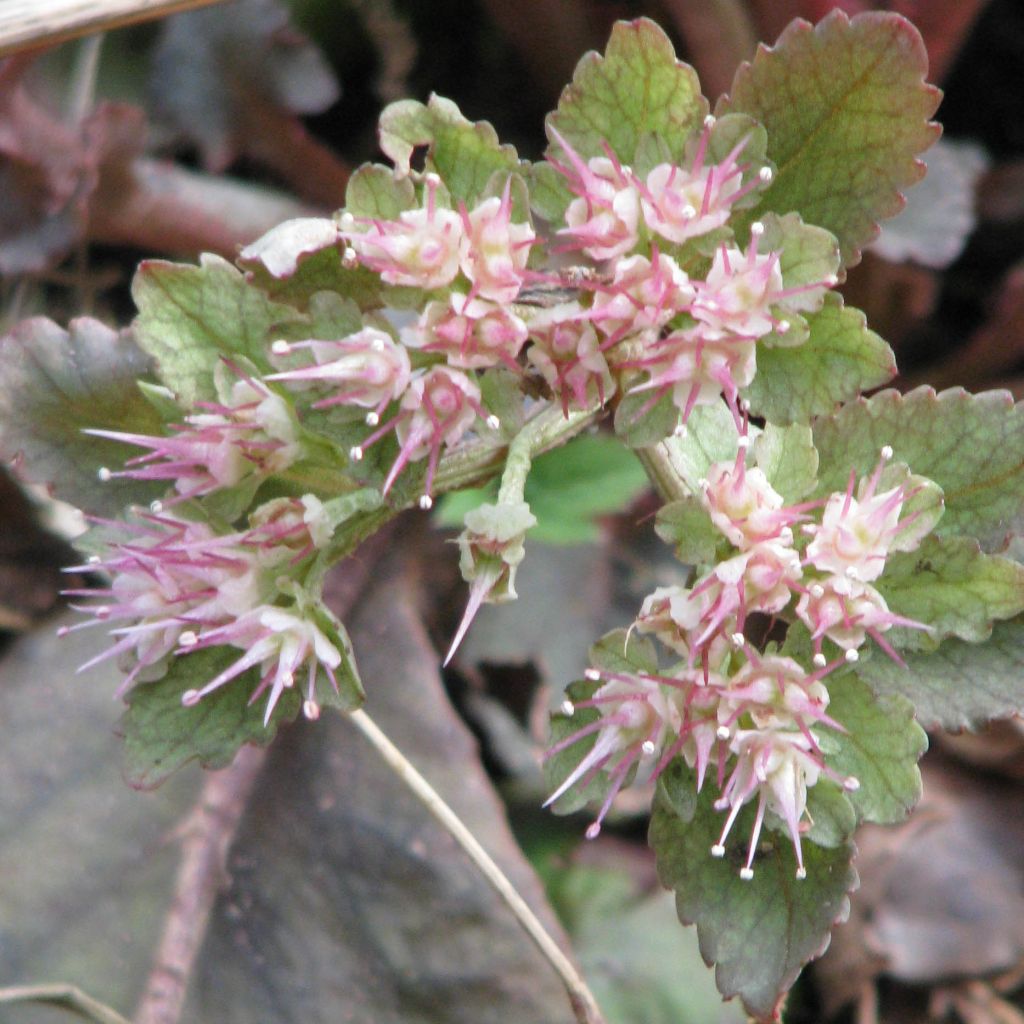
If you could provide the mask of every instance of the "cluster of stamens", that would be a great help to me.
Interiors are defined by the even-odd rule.
[[[882,596],[867,583],[881,576],[890,551],[914,549],[932,525],[903,508],[915,492],[905,482],[880,492],[879,484],[893,452],[886,446],[874,471],[858,487],[853,473],[847,490],[820,500],[787,506],[758,466],[747,466],[750,439],[742,435],[735,462],[711,465],[698,495],[713,524],[734,552],[700,575],[691,587],[660,587],[646,601],[632,629],[655,637],[674,658],[674,666],[663,674],[588,671],[586,678],[596,685],[588,700],[564,703],[561,714],[571,717],[584,707],[597,710],[597,716],[554,746],[548,757],[593,736],[592,745],[547,802],[604,774],[608,793],[588,836],[596,836],[615,795],[637,767],[646,779],[655,779],[679,755],[694,772],[698,793],[712,774],[719,792],[714,808],[728,812],[722,833],[710,852],[723,857],[728,836],[743,806],[756,799],[755,819],[741,878],[750,879],[767,812],[779,817],[793,844],[799,879],[805,876],[800,835],[807,830],[807,791],[823,776],[852,791],[857,782],[830,769],[816,735],[821,728],[844,731],[828,714],[827,676],[859,659],[859,650],[870,636],[893,658],[899,657],[881,635],[895,626],[926,628],[889,611]],[[814,641],[813,665],[804,666],[794,657],[760,651],[747,635],[748,616],[761,612],[762,622],[804,622]],[[834,645],[831,659],[823,650],[826,640]]]

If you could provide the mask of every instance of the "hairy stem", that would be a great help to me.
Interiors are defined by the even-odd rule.
[[[176,1024],[180,1019],[193,966],[206,934],[210,914],[225,877],[227,855],[266,755],[263,749],[247,746],[241,749],[231,767],[208,776],[203,785],[199,801],[182,827],[182,854],[172,901],[156,956],[134,1019],[135,1024]]]
[[[113,1009],[93,998],[74,985],[65,983],[47,983],[45,984],[14,986],[0,988],[0,1005],[20,1003],[37,1003],[54,1005],[68,1010],[96,1024],[130,1024],[130,1022]]]
[[[519,923],[562,980],[579,1024],[604,1024],[604,1019],[592,993],[576,968],[555,942],[506,876],[450,807],[363,710],[357,710],[349,715],[350,719],[391,768],[437,821],[456,841],[515,916]]]

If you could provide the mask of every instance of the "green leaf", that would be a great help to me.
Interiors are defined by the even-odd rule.
[[[833,413],[838,405],[889,381],[896,372],[895,358],[889,346],[876,334],[867,328],[864,315],[858,310],[844,305],[838,293],[827,293],[822,309],[805,315],[809,333],[808,340],[797,347],[758,347],[756,377],[742,395],[751,403],[751,413],[781,424],[810,421],[814,417]]]
[[[201,400],[215,400],[213,370],[222,358],[245,357],[260,369],[269,372],[268,347],[281,330],[304,320],[294,308],[270,301],[263,292],[248,282],[241,273],[220,257],[204,254],[198,267],[157,261],[143,261],[133,283],[133,297],[140,311],[135,326],[140,346],[156,359],[159,377],[188,407]]]
[[[721,533],[714,527],[707,510],[696,496],[690,496],[665,504],[656,515],[655,529],[660,539],[673,547],[676,557],[685,564],[692,565],[708,564],[715,561],[717,548],[723,539]]]
[[[921,797],[921,779],[917,763],[928,747],[927,735],[914,719],[914,709],[910,702],[896,695],[880,698],[853,672],[829,676],[827,683],[830,699],[828,714],[848,730],[845,734],[829,729],[819,729],[817,735],[828,766],[842,776],[857,778],[860,788],[844,794],[856,811],[859,820],[888,824],[903,821]]]
[[[634,673],[655,674],[658,670],[656,647],[651,640],[641,637],[624,629],[616,629],[607,633],[591,646],[588,653],[590,662],[594,667],[608,673]]]
[[[957,387],[937,394],[924,386],[904,395],[891,390],[848,404],[835,415],[814,424],[815,443],[820,455],[820,485],[822,493],[844,489],[852,467],[860,476],[871,471],[884,444],[892,447],[898,460],[906,463],[914,473],[927,477],[943,488],[946,510],[936,529],[937,535],[960,534],[977,537],[986,549],[1001,545],[1020,517],[1024,500],[1024,411],[1005,390],[972,395]]]
[[[913,703],[918,720],[927,728],[941,727],[953,731],[977,727],[994,718],[1004,718],[1024,712],[1024,620],[1018,618],[996,624],[989,639],[981,645],[954,639],[943,642],[937,651],[925,653],[909,652],[904,655],[906,669],[887,658],[873,657],[858,667],[858,674],[879,696],[901,695]]]
[[[810,426],[797,424],[783,428],[770,422],[756,439],[752,447],[754,462],[764,473],[769,483],[785,500],[786,504],[794,504],[813,491],[817,481],[818,454],[814,446]]]
[[[137,684],[128,694],[128,708],[121,721],[125,753],[125,775],[130,784],[138,788],[154,788],[186,763],[196,759],[204,768],[219,768],[231,763],[240,747],[247,743],[266,747],[273,739],[280,725],[295,720],[304,699],[298,686],[286,689],[280,696],[268,725],[264,727],[265,697],[251,701],[260,676],[255,668],[206,695],[193,707],[182,706],[182,693],[208,682],[241,656],[241,650],[217,646],[172,659],[165,675],[157,681]],[[338,694],[320,672],[316,687],[316,700],[322,706],[350,710],[362,703],[362,689],[352,661],[348,638],[335,620],[331,624],[339,634],[331,638],[343,653],[342,664],[334,671],[339,684]],[[317,621],[322,630],[328,624]]]
[[[925,168],[915,157],[938,139],[939,127],[929,122],[939,102],[939,91],[924,82],[928,60],[920,35],[907,20],[895,14],[872,12],[851,19],[835,10],[814,27],[800,20],[790,24],[773,48],[760,47],[752,63],[740,67],[729,96],[720,104],[720,112],[745,111],[763,124],[768,132],[768,155],[777,167],[776,177],[754,213],[799,211],[804,220],[830,230],[839,240],[845,266],[859,262],[859,249],[877,236],[877,220],[897,214],[904,204],[900,191],[921,179]]]
[[[453,199],[472,204],[484,194],[493,175],[497,172],[509,174],[520,170],[521,164],[513,147],[500,144],[493,128],[488,122],[469,122],[452,101],[432,95],[426,105],[414,100],[402,100],[391,104],[380,114],[380,148],[393,161],[400,176],[409,175],[413,151],[420,146],[427,146],[426,170],[439,174]]]
[[[614,427],[617,435],[631,448],[647,447],[669,437],[679,424],[680,412],[668,392],[652,403],[654,393],[650,391],[637,391],[624,394],[614,413]]]
[[[681,159],[688,136],[699,127],[708,109],[693,68],[677,60],[670,40],[658,25],[646,18],[615,24],[604,56],[590,51],[579,61],[572,81],[563,91],[556,111],[548,116],[547,125],[556,129],[584,159],[605,155],[605,144],[609,145],[622,162],[632,165],[642,138],[652,132],[665,140],[674,159]],[[553,143],[552,151],[558,155],[561,148]]]
[[[347,183],[345,209],[356,217],[377,218],[385,220],[395,220],[403,212],[417,206],[415,189],[410,177],[398,177],[394,170],[378,164],[364,164],[354,172]]]
[[[976,540],[963,537],[938,537],[933,535],[925,538],[917,550],[893,554],[887,560],[885,572],[874,584],[895,613],[932,627],[933,632],[927,634],[906,630],[894,635],[893,644],[933,649],[937,642],[952,636],[975,643],[989,638],[995,620],[1012,618],[1024,610],[1024,565],[1007,558],[983,554]]]
[[[786,290],[821,284],[833,279],[839,269],[840,257],[837,240],[829,231],[803,221],[798,213],[789,213],[781,216],[769,212],[762,220],[764,231],[759,246],[760,251],[779,252],[779,266]],[[794,296],[790,300],[794,307],[805,313],[820,309],[827,293],[822,291],[800,297]],[[788,334],[768,336],[778,345],[789,348],[793,343]]]
[[[813,824],[804,837],[810,842],[826,848],[834,848],[846,842],[852,836],[857,824],[857,814],[852,803],[840,786],[828,779],[820,778],[808,792],[807,803],[807,815]]]
[[[705,785],[692,821],[684,823],[660,796],[655,803],[649,834],[661,884],[676,891],[677,912],[683,924],[696,924],[702,955],[707,963],[716,963],[716,983],[724,997],[739,995],[748,1011],[758,1019],[775,1020],[783,997],[807,961],[821,954],[828,944],[831,927],[849,914],[849,893],[858,886],[857,874],[851,863],[853,848],[848,842],[829,849],[805,842],[803,849],[807,878],[795,879],[796,861],[789,839],[770,830],[763,832],[752,880],[741,880],[737,871],[744,861],[755,806],[750,803],[738,817],[724,859],[712,858],[710,850],[722,831],[723,815],[713,809],[713,787]]]
[[[720,402],[713,405],[699,406],[693,410],[687,424],[686,433],[682,436],[674,435],[667,438],[661,443],[676,473],[691,492],[698,492],[698,482],[706,476],[708,468],[714,463],[734,460],[738,449],[737,443],[738,433],[732,416],[725,404]]]
[[[82,434],[86,428],[161,434],[163,427],[160,415],[137,386],[137,378],[151,374],[153,362],[137,347],[129,331],[116,332],[90,317],[72,320],[67,331],[42,316],[20,322],[0,342],[0,453],[5,461],[15,463],[30,481],[47,486],[58,497],[94,514],[112,516],[130,502],[147,503],[165,493],[165,484],[125,480],[99,481],[97,474],[101,467],[117,468],[138,451],[128,445]]]

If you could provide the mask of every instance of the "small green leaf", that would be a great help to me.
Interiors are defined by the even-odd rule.
[[[829,779],[819,778],[815,785],[808,790],[807,807],[807,814],[812,823],[811,827],[805,835],[806,840],[819,846],[829,848],[835,848],[850,839],[857,825],[857,814],[851,801],[840,787]]]
[[[894,14],[874,12],[851,18],[835,10],[814,27],[803,21],[792,22],[772,48],[760,47],[752,63],[740,67],[729,96],[720,103],[720,112],[746,112],[765,125],[768,133],[768,155],[777,167],[776,177],[754,213],[798,211],[806,221],[830,230],[839,241],[845,266],[859,262],[859,249],[877,236],[877,220],[897,214],[904,204],[900,191],[921,179],[925,167],[915,158],[936,140],[940,129],[929,121],[939,102],[939,91],[924,82],[928,59],[920,35],[906,19]]]
[[[893,644],[930,649],[944,638],[954,636],[974,643],[989,638],[995,620],[1012,618],[1024,610],[1024,565],[1007,558],[984,554],[975,540],[963,537],[938,537],[933,535],[925,538],[917,551],[897,553],[888,558],[884,574],[875,583],[893,612],[932,627],[932,633],[906,630],[894,635]]]
[[[713,787],[705,785],[692,820],[684,823],[661,796],[655,802],[649,834],[661,884],[675,891],[678,916],[684,924],[696,924],[704,961],[716,964],[716,983],[724,997],[739,996],[750,1014],[762,1020],[775,1020],[783,997],[807,961],[821,954],[828,944],[831,927],[849,914],[848,894],[858,886],[857,874],[851,863],[853,848],[848,842],[829,849],[807,842],[803,848],[807,878],[796,880],[796,861],[789,839],[772,831],[763,832],[752,880],[742,880],[737,873],[746,856],[746,838],[752,826],[754,804],[748,805],[737,819],[724,859],[712,858],[710,850],[722,831],[723,815],[713,809]]]
[[[303,318],[294,308],[273,302],[238,271],[220,257],[205,254],[198,267],[150,260],[142,263],[133,283],[133,296],[140,311],[135,326],[140,346],[156,359],[159,376],[188,407],[200,400],[213,400],[217,398],[213,382],[213,370],[222,358],[245,357],[260,369],[269,372],[268,347],[282,329],[301,323]]]
[[[878,699],[856,674],[845,672],[828,678],[829,715],[847,729],[846,734],[829,729],[818,730],[819,741],[828,766],[842,776],[856,778],[860,787],[845,795],[856,811],[859,820],[888,824],[903,821],[921,797],[921,779],[917,763],[928,747],[927,736],[914,719],[914,710],[910,702],[896,695]]]
[[[813,491],[817,481],[818,455],[813,443],[812,433],[809,426],[797,424],[783,428],[773,423],[768,423],[763,431],[756,439],[752,448],[753,461],[764,473],[769,482],[788,504],[796,503]]]
[[[843,305],[842,299],[837,293],[827,293],[822,309],[805,315],[809,334],[807,341],[796,347],[758,347],[757,372],[751,384],[742,394],[751,402],[751,412],[780,424],[808,422],[814,417],[833,413],[838,405],[889,381],[896,372],[895,358],[889,346],[876,334],[867,328],[864,315],[858,310]]]
[[[666,142],[674,160],[681,159],[688,136],[699,127],[708,109],[693,68],[677,60],[670,40],[659,26],[645,18],[615,24],[604,57],[592,51],[579,60],[572,82],[563,91],[556,111],[549,115],[547,123],[558,131],[584,159],[604,155],[607,144],[624,163],[633,164],[641,139],[653,132]],[[560,147],[553,144],[553,151],[560,154]]]
[[[626,392],[617,406],[614,417],[614,427],[617,435],[631,448],[647,447],[668,437],[678,426],[680,415],[679,410],[673,402],[671,393],[666,393],[653,402],[655,392],[650,391]]]
[[[936,529],[937,535],[959,534],[977,537],[986,548],[1000,546],[1020,518],[1024,497],[1024,406],[1015,405],[1009,392],[995,391],[972,395],[957,387],[937,394],[924,386],[904,395],[891,390],[848,404],[835,415],[814,424],[814,434],[821,461],[820,484],[823,493],[844,489],[852,467],[860,476],[871,471],[884,444],[892,447],[898,460],[906,463],[913,472],[933,480],[943,491],[946,510]]]
[[[657,673],[658,667],[656,648],[652,641],[623,629],[617,629],[607,633],[591,646],[588,653],[590,662],[595,668],[611,673],[633,673],[652,674]]]
[[[708,468],[714,463],[734,460],[737,452],[738,431],[731,414],[723,402],[712,405],[699,406],[693,410],[687,424],[686,433],[682,436],[674,435],[667,438],[661,443],[676,473],[691,492],[697,493],[699,481],[707,475]]]
[[[717,548],[723,539],[721,533],[714,527],[707,510],[697,497],[690,496],[666,504],[657,513],[655,527],[657,534],[664,542],[673,546],[676,557],[685,564],[692,565],[708,564],[715,561]]]
[[[786,290],[821,284],[832,279],[839,269],[840,257],[837,240],[829,231],[803,221],[798,213],[789,213],[782,216],[770,213],[762,219],[764,230],[759,246],[762,251],[779,252],[779,266]],[[826,293],[821,291],[814,300],[801,302],[794,296],[792,300],[795,307],[805,313],[820,308]],[[775,335],[780,345],[786,345],[787,337]]]
[[[264,727],[265,697],[251,701],[260,677],[255,668],[206,695],[193,707],[182,706],[182,693],[208,682],[241,656],[240,650],[217,646],[172,659],[165,675],[157,681],[137,684],[128,694],[128,708],[119,724],[124,737],[126,779],[134,788],[154,788],[184,764],[197,759],[204,768],[226,767],[245,743],[266,746],[272,741],[280,725],[296,719],[304,699],[298,687],[288,688],[280,696],[268,725]],[[316,685],[316,700],[321,706],[351,710],[362,702],[362,689],[351,658],[351,647],[341,625],[331,616],[331,622],[317,621],[321,629],[329,628],[344,659],[334,673],[340,686],[337,694],[321,672]]]
[[[981,645],[954,639],[942,643],[937,651],[925,653],[909,652],[905,655],[906,669],[887,658],[873,657],[858,667],[858,674],[879,696],[902,695],[913,704],[919,721],[927,728],[941,727],[953,731],[977,727],[994,718],[1003,718],[1024,713],[1024,620],[1018,618],[996,624],[989,639]]]
[[[522,166],[513,147],[500,144],[493,127],[487,122],[469,122],[452,101],[432,95],[426,105],[414,100],[401,100],[387,106],[380,116],[380,147],[393,162],[400,176],[409,175],[413,151],[420,146],[427,146],[426,170],[439,174],[453,199],[473,204],[484,194],[493,175],[497,172],[512,174]]]
[[[100,467],[117,468],[138,451],[130,446],[81,433],[87,428],[161,434],[164,428],[159,413],[137,386],[137,378],[152,373],[152,361],[138,348],[129,331],[116,332],[90,317],[72,320],[67,331],[42,316],[21,322],[0,340],[0,453],[5,461],[18,463],[27,479],[51,488],[58,497],[94,514],[114,515],[130,502],[148,503],[166,491],[165,484],[116,479],[103,483],[97,477]]]
[[[377,164],[364,164],[353,173],[347,184],[345,210],[357,217],[377,218],[385,220],[396,220],[401,212],[417,207],[415,188],[410,178],[397,176],[394,170]]]

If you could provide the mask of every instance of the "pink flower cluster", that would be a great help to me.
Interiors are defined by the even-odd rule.
[[[588,679],[599,684],[585,701],[562,705],[568,717],[583,707],[597,710],[597,717],[553,746],[549,757],[593,735],[594,743],[548,801],[605,773],[608,794],[588,835],[596,835],[615,795],[637,767],[654,779],[680,754],[695,773],[698,792],[713,767],[719,794],[714,807],[729,813],[712,855],[724,856],[726,840],[742,807],[757,798],[755,821],[741,878],[750,878],[765,814],[770,810],[783,820],[795,850],[798,878],[805,875],[801,844],[809,788],[823,775],[852,791],[858,780],[840,777],[827,765],[814,730],[843,727],[828,716],[829,693],[825,681],[833,670],[858,660],[858,650],[869,636],[894,658],[899,658],[881,635],[894,626],[926,628],[890,612],[882,596],[868,583],[881,575],[889,552],[915,549],[935,521],[904,509],[914,492],[906,481],[880,492],[883,469],[893,453],[886,447],[874,472],[857,487],[853,475],[847,491],[816,502],[788,507],[759,467],[747,467],[749,438],[743,435],[735,462],[710,465],[698,497],[716,529],[735,550],[687,587],[662,587],[647,598],[633,628],[654,636],[678,660],[666,674],[588,671]],[[804,622],[815,642],[812,669],[791,657],[758,651],[744,633],[751,613]],[[822,650],[827,639],[839,650],[830,662]],[[820,524],[810,514],[823,507]],[[812,537],[802,552],[796,542]]]
[[[77,609],[91,613],[94,619],[64,630],[111,625],[112,646],[80,667],[79,672],[114,657],[127,670],[118,695],[126,693],[133,685],[163,677],[172,659],[219,645],[243,652],[210,681],[181,695],[187,707],[256,666],[260,674],[250,702],[267,693],[265,725],[284,691],[295,685],[301,670],[305,672],[306,694],[303,707],[306,717],[317,718],[316,682],[321,672],[337,691],[336,668],[342,663],[343,651],[336,625],[327,610],[313,602],[283,601],[279,580],[294,577],[297,567],[330,538],[321,503],[310,494],[302,499],[278,499],[256,510],[247,531],[218,535],[209,525],[162,514],[147,514],[116,527],[131,538],[114,546],[110,554],[68,570],[75,572],[104,572],[112,578],[108,588],[69,591],[70,595],[99,601]]]

